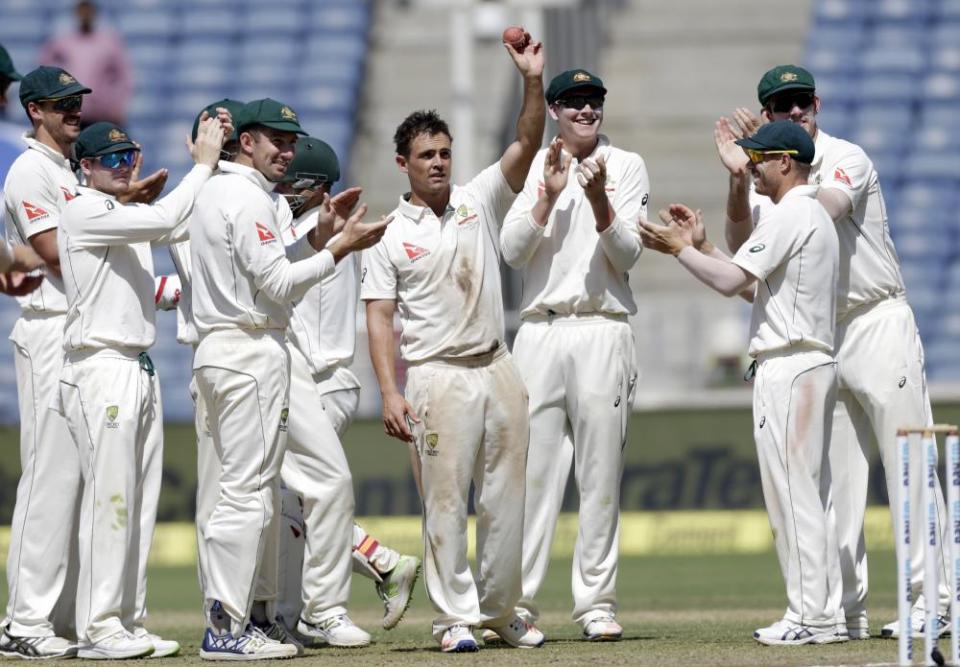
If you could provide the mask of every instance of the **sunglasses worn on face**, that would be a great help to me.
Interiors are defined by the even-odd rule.
[[[136,157],[136,150],[127,150],[124,151],[106,154],[98,157],[97,159],[103,167],[113,170],[122,167],[130,167],[134,164]]]
[[[61,112],[70,112],[80,110],[82,107],[82,95],[75,95],[72,96],[50,100],[41,100],[52,102],[52,106],[53,110]]]
[[[795,106],[801,109],[805,109],[811,106],[814,100],[814,93],[805,92],[803,93],[785,94],[774,98],[767,103],[773,112],[782,113],[789,113]]]
[[[572,95],[557,100],[557,105],[565,108],[569,108],[577,110],[582,110],[588,103],[592,109],[602,108],[605,98],[601,95]]]
[[[745,149],[746,152],[751,163],[758,164],[764,161],[767,156],[783,154],[794,155],[798,154],[798,151],[794,149],[784,150],[770,150],[764,151],[752,149]]]

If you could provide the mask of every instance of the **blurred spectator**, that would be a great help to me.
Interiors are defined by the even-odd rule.
[[[10,56],[6,49],[0,44],[0,109],[6,106],[6,92],[10,84],[14,81],[19,81],[22,77],[15,69]]]
[[[70,72],[94,91],[84,98],[82,122],[83,128],[98,121],[108,121],[121,125],[125,125],[127,107],[133,88],[131,68],[124,43],[118,34],[113,29],[96,27],[97,7],[93,1],[82,0],[75,5],[74,12],[77,22],[77,31],[57,35],[41,48],[40,64],[58,66]]]

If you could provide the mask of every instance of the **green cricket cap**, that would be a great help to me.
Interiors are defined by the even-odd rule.
[[[782,120],[763,125],[753,136],[738,140],[734,142],[746,149],[761,151],[797,151],[791,157],[798,162],[809,165],[813,162],[815,154],[815,144],[806,131],[798,124],[788,120]]]
[[[89,126],[82,131],[75,142],[76,159],[90,158],[127,150],[140,150],[139,146],[132,141],[124,130],[114,123],[106,122],[98,122]]]
[[[769,98],[776,94],[790,90],[815,91],[815,83],[813,75],[807,70],[795,65],[781,65],[771,69],[764,74],[758,85],[758,98],[761,105],[766,105]]]
[[[238,140],[237,124],[243,108],[246,105],[242,102],[234,100],[228,98],[224,98],[207,106],[198,114],[193,123],[191,135],[192,141],[196,140],[198,133],[200,117],[205,110],[211,117],[217,117],[217,107],[225,108],[230,114],[233,120],[234,128],[234,132],[226,141],[234,141]]]
[[[11,58],[7,50],[0,44],[0,78],[4,78],[13,81],[19,81],[24,77],[19,73],[15,69]]]
[[[27,102],[51,99],[58,99],[75,95],[90,94],[92,90],[80,83],[71,75],[62,68],[50,66],[40,66],[23,76],[20,83],[19,96],[22,105],[26,108]]]
[[[268,98],[264,98],[247,103],[242,110],[239,121],[235,120],[235,126],[238,134],[246,128],[256,125],[260,125],[281,131],[294,132],[301,135],[308,134],[299,126],[298,116],[292,108],[275,100]]]
[[[595,88],[605,95],[607,91],[600,78],[583,69],[571,69],[560,73],[552,79],[546,91],[545,96],[547,103],[552,104],[571,90],[582,88]]]
[[[338,159],[334,151],[326,142],[314,137],[306,136],[298,138],[296,146],[296,153],[287,170],[282,182],[293,183],[311,181],[313,185],[327,183],[332,184],[340,180],[340,168]],[[310,185],[305,185],[301,187],[310,187]]]

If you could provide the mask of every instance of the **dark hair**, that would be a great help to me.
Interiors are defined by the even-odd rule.
[[[446,122],[440,118],[436,110],[419,110],[409,114],[398,127],[394,136],[394,140],[396,147],[396,153],[405,157],[409,157],[411,149],[411,144],[414,138],[421,134],[432,136],[438,134],[444,134],[452,140],[452,136]]]

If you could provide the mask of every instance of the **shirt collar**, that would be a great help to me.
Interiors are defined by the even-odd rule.
[[[268,193],[273,192],[276,184],[265,178],[262,173],[252,167],[231,162],[221,161],[217,164],[222,173],[234,173],[242,176],[246,178]]]
[[[818,127],[815,143],[815,154],[814,159],[811,165],[814,170],[819,169],[825,152],[827,148],[827,143],[831,137]]]
[[[406,193],[400,197],[399,202],[398,209],[401,214],[415,222],[420,222],[428,213],[432,215],[432,210],[425,206],[418,206],[413,204],[409,201],[410,193]],[[452,204],[448,201],[445,214],[453,210]]]
[[[101,198],[117,201],[115,196],[84,185],[79,185],[77,191],[77,196],[97,196]]]
[[[601,154],[606,158],[608,157],[610,142],[607,136],[601,133],[598,136],[598,141],[592,152],[589,154],[588,159],[599,157]],[[560,137],[558,135],[553,139],[555,140]],[[564,153],[570,154],[564,149]],[[577,161],[576,156],[572,160]]]
[[[790,189],[781,200],[781,203],[787,199],[805,197],[816,198],[819,188],[817,185],[799,185]]]
[[[37,140],[33,132],[27,132],[23,137],[29,148],[37,151],[49,158],[59,165],[71,170],[70,160],[57,150]]]

